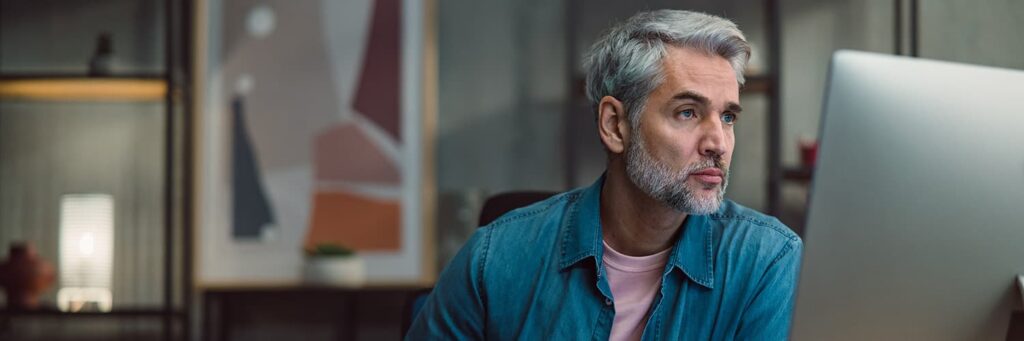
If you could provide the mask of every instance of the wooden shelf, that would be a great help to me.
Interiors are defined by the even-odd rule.
[[[812,178],[813,173],[813,169],[808,167],[788,167],[783,169],[783,179],[785,180],[803,182],[809,182]]]
[[[767,92],[771,88],[772,82],[772,75],[746,75],[744,85],[741,89],[741,93],[758,93]]]
[[[125,101],[129,102],[144,101],[164,101],[167,91],[167,85],[164,80],[152,78],[93,78],[69,77],[67,78],[17,78],[0,80],[0,99],[11,99],[41,101]]]
[[[0,74],[0,80],[47,79],[141,79],[162,80],[166,78],[166,74],[162,73],[146,72],[129,72],[125,73],[119,72],[115,74],[101,75],[89,75],[84,73],[54,72],[37,73],[15,72],[5,72]]]
[[[769,74],[754,74],[750,75],[744,75],[745,81],[740,90],[740,94],[759,93],[766,93],[772,86],[773,75]],[[572,91],[575,93],[570,97],[581,99],[585,102],[590,103],[586,96],[585,80],[585,76],[581,75],[574,76],[574,78]]]

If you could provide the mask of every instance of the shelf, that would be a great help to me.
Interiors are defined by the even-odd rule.
[[[771,75],[745,75],[745,83],[741,89],[741,93],[756,93],[767,92],[771,88],[772,84],[772,79]]]
[[[759,93],[766,93],[772,86],[773,75],[769,74],[758,74],[754,75],[744,75],[745,83],[740,89],[740,94]],[[589,104],[589,100],[586,96],[585,77],[578,74],[572,84],[574,94],[570,97],[578,98]]]
[[[164,100],[167,92],[167,86],[164,80],[156,78],[138,78],[104,77],[91,78],[79,77],[57,78],[42,78],[28,77],[8,78],[0,79],[0,99],[12,99],[42,101],[160,101]]]
[[[80,79],[84,80],[105,79],[139,79],[164,80],[167,76],[162,73],[143,72],[125,73],[121,73],[106,75],[98,75],[92,76],[81,73],[55,73],[51,72],[45,73],[16,73],[6,72],[0,74],[0,81],[9,80],[43,79]]]
[[[0,309],[0,317],[47,317],[68,318],[91,317],[95,318],[116,317],[122,318],[141,317],[162,317],[168,314],[168,312],[160,309],[150,308],[152,309],[117,309],[110,312],[65,312],[54,309],[24,310],[14,310]],[[171,311],[170,315],[176,317],[184,316],[181,311]]]
[[[788,167],[783,169],[783,179],[785,180],[801,182],[808,182],[812,179],[813,169],[808,167]]]

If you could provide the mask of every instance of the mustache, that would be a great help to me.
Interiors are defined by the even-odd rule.
[[[705,169],[710,168],[716,168],[723,172],[723,176],[728,176],[729,172],[729,168],[728,166],[721,157],[709,157],[707,158],[703,158],[687,166],[683,171],[684,175],[688,175],[695,172]]]

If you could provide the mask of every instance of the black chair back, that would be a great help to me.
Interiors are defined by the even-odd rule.
[[[534,191],[525,191],[521,192],[508,192],[495,195],[487,199],[482,208],[479,220],[479,226],[485,226],[506,213],[518,208],[525,207],[537,202],[542,201],[558,193],[555,192]]]

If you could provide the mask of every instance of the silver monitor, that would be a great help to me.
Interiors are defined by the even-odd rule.
[[[1018,274],[1024,274],[1024,72],[1020,71],[842,50],[833,57],[825,103],[820,146],[809,202],[803,261],[791,336],[796,340],[1005,340],[1012,310],[1022,308],[1016,282]]]

